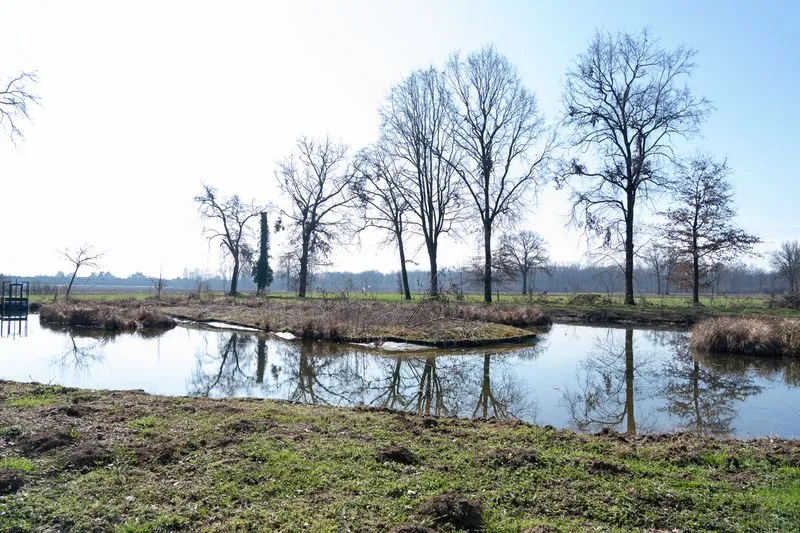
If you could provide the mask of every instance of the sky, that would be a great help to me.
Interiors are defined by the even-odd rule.
[[[442,64],[454,50],[466,53],[491,43],[515,64],[525,85],[536,94],[546,119],[553,124],[559,116],[565,73],[598,30],[638,32],[647,25],[667,50],[685,44],[697,50],[695,73],[688,83],[693,92],[711,100],[715,108],[691,148],[729,159],[741,226],[765,240],[760,251],[775,249],[781,241],[800,238],[800,217],[796,211],[798,180],[791,155],[796,152],[796,127],[800,114],[795,95],[800,77],[800,35],[793,26],[800,13],[797,2],[672,2],[508,1],[172,2],[4,1],[0,38],[0,81],[21,71],[36,71],[40,82],[31,88],[41,101],[21,127],[25,138],[10,142],[7,131],[0,132],[0,273],[30,275],[70,269],[57,251],[87,242],[106,254],[99,269],[123,276],[136,272],[173,277],[190,268],[219,272],[219,248],[205,240],[194,199],[204,182],[262,204],[284,205],[275,180],[276,162],[291,152],[298,135],[330,136],[346,143],[353,152],[375,140],[379,131],[378,106],[390,87],[415,69]],[[565,228],[569,193],[545,186],[519,227],[540,232],[549,243],[551,258],[558,262],[586,262],[586,239],[577,230]],[[379,246],[380,235],[370,234],[333,254],[332,270],[397,270],[395,250]],[[454,266],[478,253],[473,235],[444,239],[439,266]],[[421,269],[428,265],[424,250],[411,250]],[[273,256],[279,256],[285,246],[280,235],[273,240]]]

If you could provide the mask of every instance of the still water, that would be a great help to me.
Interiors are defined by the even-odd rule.
[[[26,323],[0,323],[0,379],[38,382],[93,389],[141,389],[154,394],[222,397],[241,396],[275,398],[306,403],[345,406],[364,404],[436,415],[509,418],[592,432],[606,427],[629,433],[680,431],[742,437],[775,436],[800,439],[800,361],[691,353],[686,332],[569,325],[555,325],[530,345],[506,348],[426,351],[402,354],[374,351],[363,346],[281,340],[273,336],[184,326],[150,337],[133,334],[100,336],[77,330],[53,330],[39,324],[38,315],[31,315]]]

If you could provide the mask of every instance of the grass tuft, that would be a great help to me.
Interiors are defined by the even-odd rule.
[[[720,317],[698,323],[692,330],[691,345],[694,350],[716,353],[731,353],[764,356],[800,356],[800,319],[765,317],[734,318],[728,317]]]

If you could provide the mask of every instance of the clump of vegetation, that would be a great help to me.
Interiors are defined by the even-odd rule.
[[[771,295],[767,298],[766,303],[767,307],[772,308],[784,308],[796,310],[800,310],[800,293],[786,293],[788,294]]]
[[[759,317],[744,318],[720,317],[698,323],[692,330],[691,347],[696,350],[708,352],[771,356],[800,356],[800,320],[791,318]]]
[[[568,303],[572,305],[585,306],[598,306],[611,305],[613,301],[609,297],[594,293],[579,293],[569,299]]]
[[[176,321],[155,308],[142,305],[131,306],[118,304],[77,301],[66,301],[43,304],[40,309],[40,321],[45,324],[85,328],[109,331],[136,331],[142,329],[170,329],[176,325]]]
[[[519,327],[542,326],[548,326],[552,324],[552,318],[546,314],[539,308],[521,305],[495,305],[491,306],[479,305],[468,305],[464,306],[457,306],[453,309],[452,314],[461,319],[480,321]]]

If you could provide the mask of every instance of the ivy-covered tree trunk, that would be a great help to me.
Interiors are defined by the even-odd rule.
[[[259,257],[256,263],[253,267],[253,278],[257,288],[257,294],[262,295],[267,287],[273,282],[273,273],[269,263],[269,227],[266,213],[262,211],[260,223],[260,240]]]

